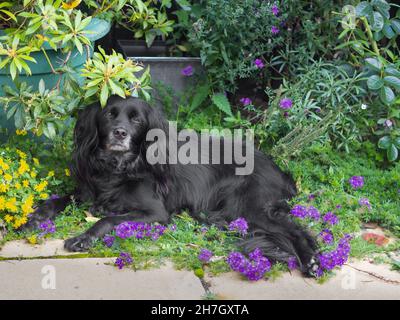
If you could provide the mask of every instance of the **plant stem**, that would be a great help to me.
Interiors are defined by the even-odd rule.
[[[363,22],[365,29],[367,33],[367,35],[372,45],[373,50],[375,54],[379,57],[380,55],[379,49],[377,45],[377,42],[374,40],[371,28],[366,17],[362,17],[361,20]]]

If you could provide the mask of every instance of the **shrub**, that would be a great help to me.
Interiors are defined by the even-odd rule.
[[[50,189],[61,182],[55,176],[54,171],[50,171],[45,175],[41,175],[41,166],[38,159],[32,157],[28,154],[18,149],[10,147],[0,147],[0,218],[4,220],[8,226],[15,229],[26,223],[28,215],[32,213],[34,204],[42,200],[47,200],[50,196]],[[26,134],[22,130],[19,134]]]

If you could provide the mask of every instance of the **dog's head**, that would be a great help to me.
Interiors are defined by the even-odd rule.
[[[149,145],[146,141],[146,134],[151,129],[159,129],[166,130],[168,124],[159,111],[151,107],[145,102],[137,98],[130,98],[124,99],[114,96],[109,99],[106,107],[102,108],[98,103],[88,106],[79,113],[74,133],[73,173],[79,182],[83,182],[89,185],[93,183],[93,174],[97,171],[110,170],[114,167],[116,172],[130,174],[134,174],[133,171],[143,170],[139,166],[146,165],[145,152]],[[153,165],[152,170],[162,169]]]

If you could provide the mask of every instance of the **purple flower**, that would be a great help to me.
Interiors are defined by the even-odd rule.
[[[308,200],[312,201],[313,200],[316,198],[315,194],[309,194],[308,196]]]
[[[264,64],[262,60],[258,58],[259,59],[256,59],[255,58],[254,63],[258,69],[260,69],[264,67]]]
[[[52,194],[49,198],[51,200],[59,199],[60,197],[60,196],[56,194]]]
[[[293,270],[297,268],[297,266],[298,268],[297,261],[296,257],[291,257],[287,260],[289,261],[287,263],[289,270]]]
[[[307,216],[313,219],[314,220],[318,221],[320,218],[320,212],[313,206],[309,206],[307,210]]]
[[[202,228],[201,226],[200,232],[204,234],[207,233],[208,229],[207,227],[203,226]]]
[[[274,4],[271,9],[272,13],[276,16],[278,16],[279,12],[279,9],[276,4]]]
[[[360,188],[364,185],[364,177],[362,176],[352,176],[349,180],[350,185],[355,189]]]
[[[393,122],[389,119],[387,119],[386,121],[385,119],[384,126],[387,128],[391,128],[393,126]]]
[[[324,222],[330,224],[330,225],[334,225],[338,223],[339,221],[338,217],[334,214],[332,212],[328,212],[324,215],[323,220]]]
[[[290,213],[296,217],[303,219],[304,218],[307,216],[307,208],[301,205],[296,205],[291,209]]]
[[[332,251],[323,253],[319,255],[320,267],[326,270],[331,270],[337,266],[342,266],[348,259],[350,251],[350,246],[349,242],[352,238],[348,235],[346,235],[342,238],[341,238],[336,249]]]
[[[283,115],[285,118],[288,118],[289,116],[288,112],[284,112]]]
[[[252,103],[252,100],[250,98],[246,97],[242,98],[241,97],[240,101],[244,106],[249,105],[253,104]]]
[[[129,253],[123,252],[121,252],[119,257],[116,259],[115,264],[119,269],[122,269],[124,266],[129,265],[133,263],[133,260]]]
[[[279,28],[276,26],[272,26],[271,28],[271,32],[274,36],[275,35],[279,33]]]
[[[292,108],[293,104],[292,100],[289,98],[284,98],[280,100],[280,108],[284,110],[288,110],[288,109]]]
[[[186,77],[192,76],[194,72],[194,68],[190,65],[188,65],[188,66],[181,70],[181,74],[184,76],[188,76]]]
[[[140,222],[128,221],[129,222],[124,222],[115,227],[116,236],[123,239],[134,237],[137,239],[150,238],[153,240],[157,240],[160,236],[164,234],[167,229],[167,226],[157,225],[153,226],[144,222]]]
[[[359,201],[359,205],[362,206],[366,206],[370,211],[371,209],[372,208],[368,198],[361,198]]]
[[[210,250],[204,249],[202,249],[199,254],[198,257],[199,260],[205,263],[209,262],[211,258],[213,255],[213,254]]]
[[[105,235],[107,236],[104,236],[103,240],[104,244],[108,247],[111,247],[113,245],[115,238],[115,237],[109,235]]]
[[[239,252],[234,252],[230,253],[227,259],[227,262],[231,269],[242,274],[252,281],[256,281],[264,277],[265,273],[270,270],[271,266],[270,262],[267,258],[262,256],[262,252],[258,247],[254,251],[249,254],[250,260],[245,257]]]
[[[340,210],[342,207],[340,204],[338,205],[336,205],[336,209]]]
[[[323,229],[319,234],[319,235],[326,244],[332,244],[334,240],[334,238],[332,232],[328,229]]]
[[[242,235],[243,237],[246,233],[247,235],[248,226],[247,221],[243,218],[241,217],[231,222],[228,227],[230,231],[235,231]]]
[[[42,231],[39,235],[39,237],[42,237],[47,234],[54,233],[56,230],[55,224],[50,220],[45,220],[47,221],[43,222],[39,225],[39,229]]]
[[[170,231],[174,231],[172,232],[176,231],[177,227],[176,224],[174,224],[169,227]]]

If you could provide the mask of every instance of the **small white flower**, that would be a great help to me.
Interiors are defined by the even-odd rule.
[[[365,110],[369,107],[365,104],[362,104],[361,107],[362,110]]]

